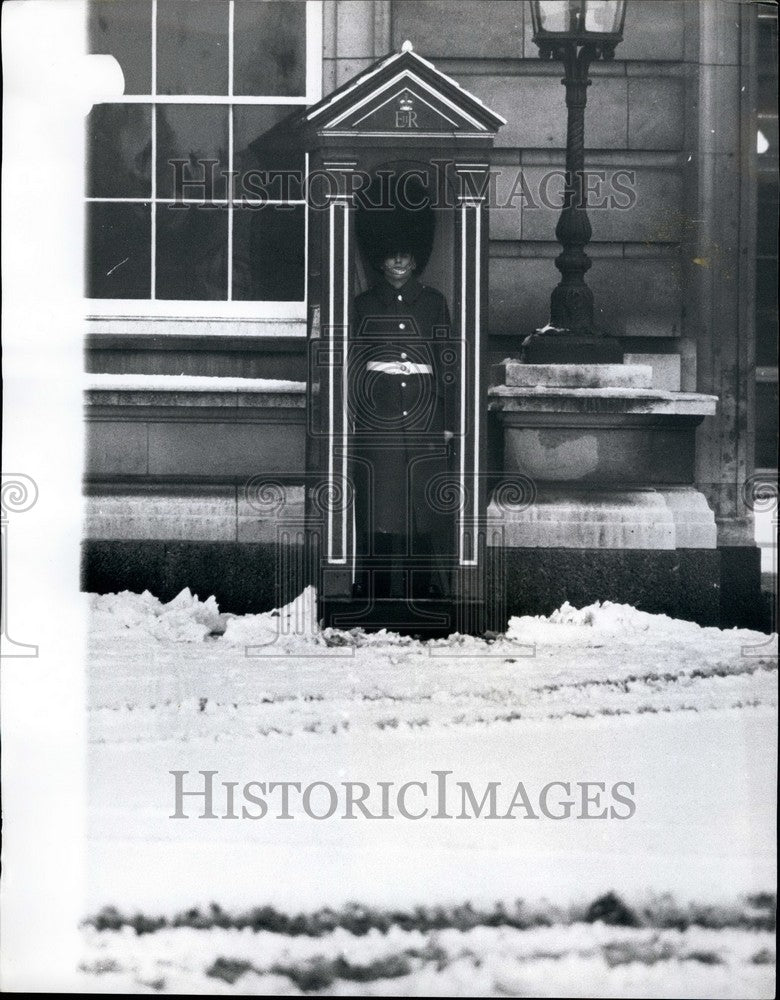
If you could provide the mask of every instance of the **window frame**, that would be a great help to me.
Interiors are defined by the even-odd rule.
[[[303,321],[307,316],[309,207],[305,198],[280,201],[268,198],[264,203],[304,206],[304,292],[302,300],[232,300],[233,213],[235,205],[229,198],[212,199],[215,205],[225,205],[228,210],[228,256],[227,299],[214,300],[160,299],[154,297],[156,269],[156,214],[159,204],[171,204],[171,199],[157,197],[156,142],[156,126],[153,115],[151,148],[152,160],[150,197],[108,197],[83,196],[84,212],[90,203],[151,204],[150,266],[152,298],[83,298],[86,319],[91,321],[124,320],[181,319],[189,322],[200,319],[209,321],[264,320]],[[233,94],[234,44],[234,0],[228,0],[228,93],[219,95],[182,95],[158,94],[156,82],[156,53],[158,0],[151,0],[151,82],[149,94],[128,94],[96,99],[92,105],[138,104],[149,107],[174,104],[224,106],[228,107],[228,170],[233,171],[233,106],[269,107],[305,107],[317,103],[322,98],[323,49],[323,0],[299,0],[306,3],[306,94],[297,96],[261,95],[249,96]],[[179,198],[176,203],[198,203],[199,199]],[[256,199],[241,198],[244,203],[261,203]],[[308,174],[308,153],[305,153],[305,169]]]

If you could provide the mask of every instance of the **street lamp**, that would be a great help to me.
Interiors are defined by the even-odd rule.
[[[599,336],[593,324],[593,296],[583,277],[592,264],[584,249],[593,234],[587,212],[587,187],[584,177],[584,120],[590,64],[599,59],[613,59],[616,45],[622,40],[626,0],[530,0],[534,42],[541,58],[563,61],[568,114],[564,200],[556,231],[562,250],[555,262],[562,279],[552,293],[549,326],[528,337],[524,345],[524,355],[527,361],[622,361],[618,343]]]

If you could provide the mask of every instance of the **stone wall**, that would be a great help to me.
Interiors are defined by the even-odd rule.
[[[754,434],[752,371],[755,361],[752,301],[754,277],[755,183],[748,158],[755,139],[755,11],[738,0],[628,0],[624,37],[613,62],[594,64],[586,114],[586,168],[594,172],[592,201],[613,199],[612,209],[590,209],[594,237],[588,251],[593,263],[587,279],[595,295],[597,324],[622,340],[625,353],[665,373],[657,387],[718,395],[718,414],[705,420],[697,435],[697,479],[717,513],[720,546],[753,546],[752,515],[740,493],[753,468]],[[533,44],[528,3],[517,0],[328,0],[325,5],[324,88],[331,89],[409,39],[414,47],[509,121],[500,131],[492,158],[498,201],[507,203],[522,170],[522,185],[532,196],[491,212],[490,271],[490,331],[493,362],[517,351],[519,337],[548,322],[549,294],[560,277],[552,261],[560,249],[553,236],[558,213],[536,197],[542,177],[563,167],[566,116],[561,64],[541,61]],[[615,181],[633,191],[628,196],[615,189]],[[552,196],[560,190],[560,180],[549,185]],[[630,182],[614,172],[630,171]]]
[[[380,55],[377,22],[380,7],[385,11],[388,52],[400,47],[405,40],[509,121],[499,132],[492,160],[498,201],[507,207],[492,209],[490,264],[491,334],[515,337],[547,322],[550,291],[559,277],[552,260],[560,250],[554,236],[558,210],[543,203],[539,188],[546,174],[563,169],[566,119],[560,64],[540,61],[531,37],[528,3],[502,0],[403,0],[391,4],[353,1],[327,4],[325,86],[335,86]],[[591,284],[596,298],[599,323],[612,334],[638,340],[626,349],[642,349],[649,338],[656,349],[689,352],[680,342],[684,335],[681,245],[689,222],[685,205],[686,47],[697,26],[681,0],[629,0],[625,40],[618,48],[615,62],[594,66],[586,123],[587,168],[593,171],[593,199],[614,207],[591,210],[593,229]],[[557,205],[561,189],[560,175],[548,181],[547,201]]]

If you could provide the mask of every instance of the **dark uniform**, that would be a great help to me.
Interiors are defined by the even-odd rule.
[[[392,565],[392,572],[374,573],[374,596],[406,597],[445,596],[449,588],[446,566],[454,550],[453,512],[443,502],[452,449],[445,439],[445,431],[457,431],[457,352],[452,337],[449,312],[444,295],[412,277],[398,290],[384,279],[355,299],[353,338],[350,356],[353,439],[353,474],[356,487],[356,538],[358,555],[383,554]],[[358,573],[358,590],[367,588],[366,573]],[[414,565],[411,587],[406,573]]]

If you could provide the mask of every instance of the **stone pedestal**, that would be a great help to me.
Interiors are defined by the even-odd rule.
[[[695,486],[695,431],[702,420],[716,412],[715,396],[652,389],[652,369],[641,365],[527,365],[509,359],[493,369],[493,386],[489,391],[489,407],[501,427],[504,481],[493,492],[488,511],[489,538],[503,549],[510,613],[548,613],[564,599],[587,603],[597,600],[620,600],[713,625],[719,620],[720,567],[716,550],[716,519],[703,494]],[[505,489],[507,482],[523,480],[524,491]],[[534,574],[534,580],[523,580],[526,572]]]
[[[604,549],[672,550],[678,548],[716,548],[716,526],[714,516],[702,494],[690,487],[670,487],[658,489],[589,489],[542,486],[538,488],[532,505],[504,503],[499,495],[492,498],[488,511],[488,524],[493,532],[500,529],[504,545],[511,547]]]

